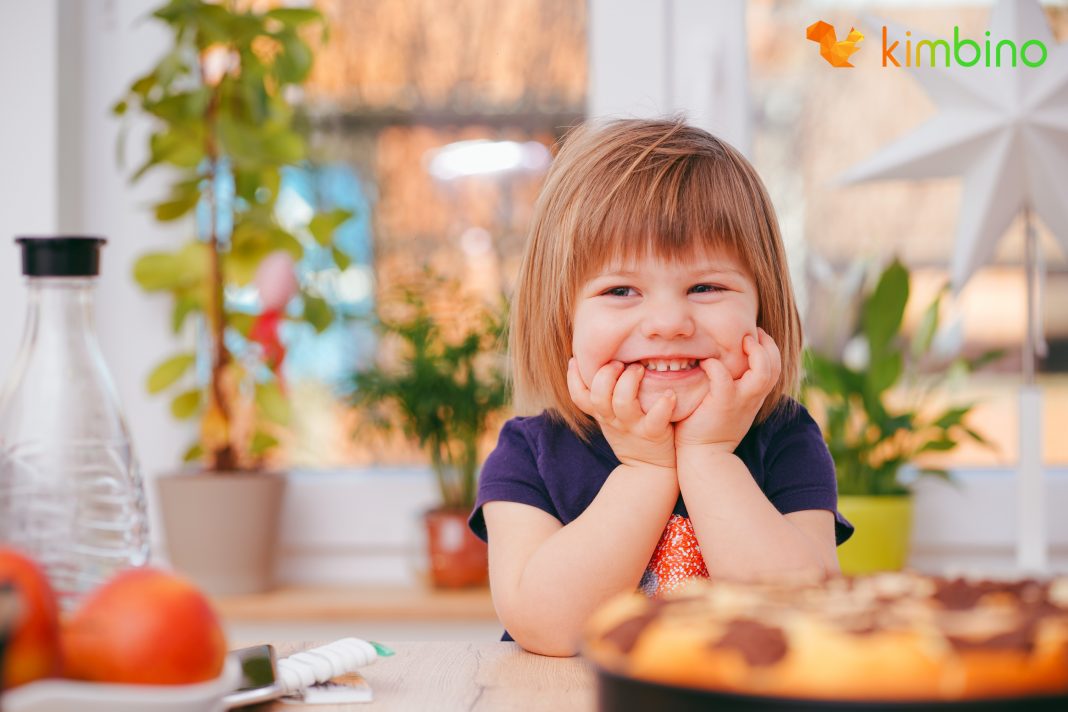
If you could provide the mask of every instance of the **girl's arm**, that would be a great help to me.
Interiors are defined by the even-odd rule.
[[[645,414],[636,397],[645,368],[613,361],[600,367],[587,387],[573,357],[568,363],[567,381],[570,395],[581,410],[595,419],[619,462],[585,512],[565,526],[546,513],[528,505],[496,501],[483,506],[489,543],[491,586],[498,615],[515,640],[529,651],[550,655],[575,655],[585,620],[599,604],[611,596],[637,586],[680,494],[676,474],[674,431],[669,421],[676,402],[673,392],[664,393]]]
[[[781,376],[781,355],[773,339],[760,327],[756,334],[743,337],[742,348],[748,359],[748,369],[736,381],[721,362],[710,358],[699,363],[709,377],[709,393],[690,416],[676,424],[676,456],[680,489],[711,577],[744,580],[794,578],[822,578],[838,571],[833,513],[813,510],[782,516],[765,495],[744,463],[734,452],[764,401]]]
[[[838,572],[833,514],[829,511],[811,510],[782,515],[766,497],[742,460],[734,454],[694,445],[678,449],[678,480],[710,577],[737,580],[820,579]]]
[[[489,561],[492,595],[498,616],[516,642],[529,651],[545,655],[566,656],[576,655],[584,623],[596,607],[617,593],[636,589],[678,498],[679,491],[674,469],[642,464],[619,466],[614,470],[588,508],[576,519],[564,527],[556,518],[535,507],[513,502],[493,501],[483,507],[489,542]]]

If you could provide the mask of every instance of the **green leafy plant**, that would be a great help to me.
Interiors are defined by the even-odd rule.
[[[386,432],[398,427],[427,453],[438,481],[443,508],[469,511],[475,502],[479,458],[478,443],[492,420],[508,403],[508,389],[499,346],[503,337],[506,306],[496,311],[480,309],[463,321],[468,326],[452,329],[448,335],[442,319],[436,318],[426,297],[426,286],[419,290],[407,286],[398,287],[401,316],[388,318],[379,313],[379,330],[384,338],[399,341],[401,354],[387,367],[375,365],[354,375],[352,404],[372,410],[371,425]],[[423,284],[441,293],[457,294],[456,286],[428,274]],[[454,319],[450,325],[455,327],[460,322]]]
[[[968,439],[989,446],[989,442],[966,422],[974,403],[953,406],[932,414],[926,406],[948,373],[967,374],[1002,356],[1002,351],[991,351],[971,359],[959,356],[932,368],[932,345],[939,326],[939,310],[948,285],[941,290],[925,310],[915,333],[909,338],[900,332],[910,287],[910,276],[904,264],[895,259],[881,274],[873,291],[862,295],[859,322],[853,330],[853,341],[867,351],[866,366],[848,365],[842,355],[821,354],[809,348],[805,353],[805,378],[801,397],[819,421],[836,467],[840,495],[903,495],[909,490],[897,479],[902,467],[926,453],[950,451]],[[935,467],[922,467],[920,473],[949,479],[948,471]],[[889,395],[898,388],[909,403],[895,406]]]
[[[261,368],[268,359],[254,347],[238,362],[228,341],[281,349],[276,321],[261,331],[255,314],[228,306],[226,292],[249,285],[266,256],[282,251],[298,262],[307,249],[331,250],[338,265],[344,267],[349,259],[333,245],[333,232],[353,214],[343,209],[316,213],[302,229],[290,231],[278,221],[275,210],[284,167],[304,165],[309,153],[290,91],[307,80],[314,56],[308,37],[326,32],[323,16],[314,9],[278,8],[263,12],[199,0],[170,0],[151,14],[169,28],[172,44],[151,71],[135,80],[113,110],[118,116],[137,111],[151,119],[147,160],[131,176],[136,182],[150,170],[165,167],[170,181],[169,195],[154,205],[155,219],[166,223],[196,216],[194,232],[177,250],[144,254],[136,263],[133,276],[145,291],[168,293],[173,298],[172,327],[177,335],[191,315],[201,316],[211,346],[206,383],[185,390],[178,385],[199,361],[195,352],[181,352],[164,359],[147,378],[149,391],[177,390],[170,408],[177,418],[200,417],[200,438],[186,453],[186,461],[205,458],[209,470],[255,469],[277,441],[275,435],[289,418],[289,406],[276,368]],[[309,323],[320,333],[333,321],[332,309],[311,284],[302,284],[298,310],[294,301],[278,318]],[[253,392],[251,408],[241,402],[247,392]],[[250,411],[251,425],[239,422]]]

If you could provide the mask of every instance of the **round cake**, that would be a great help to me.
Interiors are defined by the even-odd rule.
[[[863,577],[832,579],[819,584],[743,584],[694,580],[676,594],[658,600],[632,593],[609,600],[590,620],[582,651],[607,677],[724,694],[800,700],[927,702],[1063,696],[1068,710],[1068,579],[1002,581],[938,578],[909,573],[887,573]]]

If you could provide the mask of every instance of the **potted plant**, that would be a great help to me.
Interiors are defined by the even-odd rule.
[[[854,536],[839,548],[839,560],[844,574],[903,568],[907,557],[912,517],[912,499],[908,484],[901,479],[904,467],[916,465],[919,474],[950,479],[947,470],[918,463],[925,453],[948,452],[967,439],[989,446],[989,442],[966,422],[974,404],[960,404],[932,412],[930,398],[944,381],[947,372],[966,374],[1001,356],[1001,351],[991,351],[971,360],[960,355],[940,364],[931,349],[938,329],[941,301],[949,286],[943,288],[929,304],[911,338],[900,331],[910,286],[910,276],[904,265],[896,259],[883,270],[873,290],[860,293],[859,312],[844,353],[831,355],[809,347],[805,353],[805,377],[801,396],[820,423],[837,471],[840,512],[857,527]]]
[[[402,284],[393,300],[385,300],[379,309],[378,326],[384,340],[396,342],[398,354],[388,364],[375,365],[354,374],[352,403],[368,412],[370,425],[384,432],[398,428],[427,454],[440,491],[440,506],[425,513],[431,579],[435,586],[451,588],[486,584],[488,577],[486,545],[469,531],[466,521],[475,501],[480,460],[479,443],[492,421],[509,403],[501,343],[506,307],[496,311],[467,304],[456,314],[458,288],[426,271],[419,290]],[[449,294],[451,316],[447,319],[433,312],[427,294]]]
[[[135,110],[151,119],[148,160],[133,173],[134,182],[151,170],[165,168],[170,193],[153,207],[160,222],[186,220],[196,225],[192,235],[173,251],[146,253],[135,264],[134,277],[144,290],[169,294],[173,301],[171,326],[178,335],[193,316],[204,348],[171,354],[148,375],[149,392],[174,391],[171,410],[177,419],[199,418],[199,435],[184,460],[201,463],[194,472],[156,478],[171,562],[213,593],[251,592],[269,587],[285,477],[267,467],[290,414],[281,368],[285,351],[279,328],[287,321],[305,321],[321,332],[334,319],[331,308],[311,284],[299,284],[294,267],[308,249],[331,251],[339,261],[345,257],[332,247],[333,231],[352,214],[343,210],[316,213],[302,229],[292,231],[279,222],[275,210],[284,169],[305,163],[308,151],[291,98],[293,89],[305,82],[312,65],[311,35],[325,32],[322,15],[313,9],[278,8],[263,12],[196,0],[170,0],[151,14],[168,26],[172,42],[157,65],[133,82],[113,111],[120,116]],[[246,298],[240,301],[227,297],[240,291]]]

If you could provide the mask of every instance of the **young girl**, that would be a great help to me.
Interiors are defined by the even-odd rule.
[[[556,157],[538,201],[514,297],[510,342],[517,412],[532,414],[507,421],[483,469],[470,527],[489,544],[490,581],[495,607],[511,638],[531,652],[560,656],[575,655],[585,618],[609,596],[638,587],[652,597],[668,593],[692,576],[742,580],[825,576],[838,572],[835,546],[850,536],[853,527],[838,515],[834,467],[817,425],[791,396],[799,376],[801,333],[783,248],[772,205],[755,170],[735,149],[705,132],[678,121],[623,120],[574,130]]]

